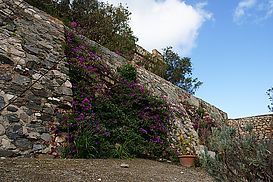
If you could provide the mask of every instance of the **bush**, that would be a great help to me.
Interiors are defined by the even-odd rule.
[[[120,4],[119,6],[115,7],[111,4],[100,2],[97,0],[75,0],[71,1],[67,0],[25,0],[30,4],[42,10],[63,21],[67,27],[71,26],[70,22],[73,21],[72,28],[77,28],[80,33],[81,34],[96,42],[121,55],[128,59],[132,58],[135,51],[137,38],[133,35],[133,31],[131,29],[129,25],[129,18],[131,13],[124,7]]]
[[[169,109],[167,104],[161,99],[153,96],[141,85],[136,81],[137,73],[135,68],[131,65],[125,65],[118,69],[122,79],[114,79],[114,84],[110,84],[100,77],[110,74],[109,70],[106,65],[103,65],[100,57],[96,55],[96,49],[83,44],[79,38],[70,32],[67,32],[66,36],[67,42],[65,54],[70,65],[70,76],[73,87],[74,94],[73,103],[73,113],[68,117],[70,118],[61,125],[62,130],[69,132],[69,141],[64,157],[85,158],[107,158],[111,157],[122,158],[138,157],[153,158],[163,158],[174,159],[174,151],[170,149],[169,134]]]
[[[118,68],[118,72],[120,73],[121,77],[122,77],[126,80],[133,82],[136,81],[137,77],[137,73],[136,69],[133,65],[129,64],[125,64],[127,65],[123,65],[122,67]]]
[[[238,134],[235,129],[225,126],[220,129],[213,129],[209,144],[212,150],[216,152],[215,158],[210,157],[206,152],[202,157],[201,162],[202,166],[206,168],[209,173],[218,181],[230,181],[234,182],[241,181],[264,181],[268,182],[273,180],[273,140],[264,140],[258,141],[254,134],[252,132],[250,127],[245,129],[249,132],[243,136]]]

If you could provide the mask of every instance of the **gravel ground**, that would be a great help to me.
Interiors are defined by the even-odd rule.
[[[177,182],[211,182],[214,180],[200,168],[186,168],[181,166],[168,163],[142,159],[123,160],[109,159],[92,159],[88,160],[62,159],[42,159],[20,158],[15,159],[4,159],[0,160],[0,182],[17,182],[51,182],[55,181],[58,182],[62,181],[69,182],[91,181],[112,182]],[[122,168],[121,165],[123,163],[129,164],[129,168]]]

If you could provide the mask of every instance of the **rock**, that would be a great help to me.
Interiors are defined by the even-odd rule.
[[[15,99],[17,97],[13,95],[10,94],[6,94],[6,96],[8,100]],[[1,97],[0,97],[1,98]],[[0,99],[1,100],[1,99]],[[0,102],[1,102],[1,101]]]
[[[28,138],[35,139],[36,139],[40,138],[40,134],[36,132],[32,132],[28,133]]]
[[[8,138],[13,140],[23,135],[23,129],[21,125],[22,124],[16,123],[13,124],[9,126],[8,127],[6,130],[6,134],[8,137]]]
[[[215,159],[216,153],[212,151],[209,151],[207,152],[210,157],[214,159]]]
[[[52,108],[46,107],[47,108],[43,108],[43,113],[46,113],[51,115],[55,112],[54,111]]]
[[[8,82],[12,80],[12,78],[11,74],[1,73],[0,76],[0,80],[2,80]]]
[[[68,79],[64,84],[64,86],[68,88],[72,88],[72,84]]]
[[[125,168],[129,168],[129,164],[123,163],[120,165],[120,167]]]
[[[15,143],[16,146],[23,149],[28,149],[32,148],[32,144],[28,139],[22,138],[20,138],[16,140]]]
[[[38,48],[33,46],[34,45],[23,45],[23,49],[30,53],[31,54],[38,55],[39,53],[39,49]]]
[[[5,134],[5,129],[3,125],[1,123],[0,125],[0,136]]]
[[[8,120],[8,121],[13,122],[18,122],[21,120],[19,119],[17,114],[7,114],[6,116]]]
[[[47,131],[47,129],[43,126],[39,124],[28,124],[26,125],[29,131],[37,132],[40,133],[46,133]]]
[[[51,141],[51,139],[52,139],[50,134],[46,133],[44,133],[41,135],[41,139],[45,141]]]
[[[0,109],[1,109],[5,106],[5,102],[3,97],[1,95],[0,98]]]
[[[13,32],[17,31],[16,30],[16,25],[13,23],[8,23],[6,27],[5,28],[10,31]]]
[[[7,107],[7,110],[11,112],[17,112],[18,110],[19,109],[14,106],[11,105]]]
[[[41,150],[45,147],[41,144],[34,144],[33,147],[33,149],[31,150],[36,151]]]
[[[18,75],[14,78],[13,83],[15,83],[21,86],[28,86],[30,84],[31,80],[31,79],[25,76],[19,75]]]
[[[12,144],[11,144],[10,140],[4,138],[1,140],[1,144],[4,149],[16,149],[16,147]]]
[[[40,152],[44,154],[50,153],[51,149],[51,147],[47,147]],[[55,156],[50,155],[53,157]]]
[[[37,80],[41,78],[43,76],[40,74],[36,73],[32,75],[32,78],[35,80]]]
[[[0,149],[0,157],[10,157],[14,155],[14,152],[10,150],[8,150]]]
[[[21,120],[19,119],[17,114],[7,114],[6,116],[9,121],[12,122],[18,122]]]
[[[14,65],[14,62],[9,58],[1,54],[0,55],[0,63],[3,64],[8,64],[12,66]]]
[[[41,117],[42,116],[41,113],[35,113],[33,114],[37,117]]]
[[[72,89],[71,88],[63,87],[58,88],[60,89],[60,93],[61,93],[67,96],[72,96],[73,94]]]
[[[49,97],[48,100],[59,102],[60,102],[60,99],[53,97]]]
[[[60,143],[62,143],[66,141],[65,137],[63,136],[57,136],[55,140],[55,142]]]

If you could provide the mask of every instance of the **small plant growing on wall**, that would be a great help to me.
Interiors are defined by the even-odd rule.
[[[137,72],[134,66],[130,64],[127,64],[123,65],[124,66],[118,68],[118,71],[121,76],[122,77],[126,80],[133,82],[135,82],[137,78]]]
[[[208,142],[208,139],[211,134],[212,128],[216,126],[215,122],[214,121],[210,116],[208,112],[204,111],[206,110],[202,108],[201,107],[196,109],[195,107],[192,107],[188,105],[186,105],[187,109],[192,121],[193,121],[193,126],[194,128],[197,132],[199,137],[200,143],[200,144],[205,145],[207,146]]]

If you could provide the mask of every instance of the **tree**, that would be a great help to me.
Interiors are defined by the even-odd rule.
[[[183,89],[192,94],[194,94],[197,89],[198,89],[201,84],[203,83],[197,80],[199,79],[191,77],[192,73],[192,68],[191,59],[187,57],[185,57],[181,58],[177,53],[173,52],[172,47],[168,47],[164,49],[163,50],[163,59],[166,65],[166,69],[165,73],[164,78],[172,83],[177,86]]]
[[[35,6],[60,19],[68,26],[71,21],[75,21],[79,24],[78,28],[79,32],[90,39],[95,41],[104,46],[108,48],[112,51],[116,52],[128,59],[132,58],[135,51],[137,38],[133,35],[133,31],[131,29],[129,25],[129,17],[131,13],[124,7],[120,4],[119,6],[115,7],[111,4],[100,2],[97,0],[73,0],[72,2],[69,0],[25,0],[29,3],[34,6]]]
[[[269,89],[268,88],[267,94],[269,97],[270,102],[271,102],[268,106],[269,109],[272,113],[273,111],[273,87]]]
[[[120,54],[126,58],[131,59],[135,51],[135,43],[138,39],[134,36],[129,24],[129,17],[131,13],[125,8],[121,5],[115,7],[107,3],[104,3],[93,0],[84,0],[86,1],[78,0],[74,0],[71,6],[73,20],[78,21],[81,27],[81,33],[91,39],[99,43],[113,51]]]

